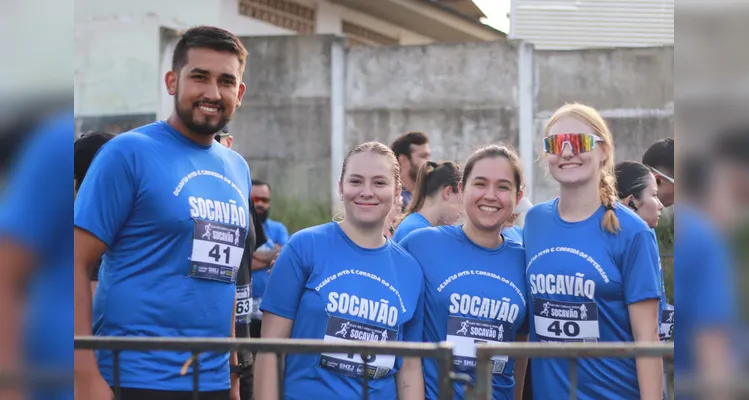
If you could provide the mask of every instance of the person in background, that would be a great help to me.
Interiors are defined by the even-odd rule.
[[[74,188],[68,180],[73,171],[73,152],[68,151],[72,145],[74,122],[72,106],[71,109],[25,127],[23,134],[28,137],[14,163],[0,201],[0,313],[2,320],[0,327],[0,374],[14,374],[27,373],[34,377],[43,372],[67,373],[73,365],[73,350],[71,343],[74,334],[73,321],[73,238],[71,234]],[[58,386],[34,387],[13,387],[5,382],[0,389],[0,400],[73,400],[74,386],[68,382]],[[86,275],[84,290],[90,295],[89,280]]]
[[[438,163],[431,161],[427,161],[419,168],[416,181],[414,196],[405,213],[396,220],[395,232],[392,238],[397,244],[411,232],[417,229],[431,226],[452,225],[461,217],[463,208],[462,201],[458,188],[461,177],[461,170],[455,163],[448,161]]]
[[[658,197],[664,207],[669,207],[673,205],[675,201],[674,159],[675,149],[673,138],[666,138],[655,143],[648,148],[642,158],[642,163],[650,168],[655,176],[658,189]]]
[[[269,277],[268,270],[271,262],[278,254],[289,238],[288,230],[284,224],[269,218],[271,207],[271,186],[266,182],[255,179],[252,182],[252,189],[251,196],[257,210],[258,220],[262,225],[268,240],[254,253],[252,261],[252,295],[251,326],[251,335],[256,338],[260,337],[262,322],[262,314],[259,310]]]
[[[381,342],[421,341],[423,332],[423,275],[419,264],[403,249],[382,235],[387,216],[400,189],[399,167],[392,151],[382,143],[368,142],[353,148],[344,159],[339,186],[345,217],[341,222],[332,222],[304,229],[294,234],[283,248],[274,264],[261,307],[263,314],[262,338],[281,339],[315,339],[330,343],[355,343],[362,340],[373,340]],[[359,354],[322,353],[318,354],[286,354],[284,371],[285,399],[360,399],[365,391],[371,399],[425,400],[421,359],[416,357],[404,358],[381,354],[369,356],[366,365]],[[260,400],[279,400],[276,354],[260,353],[257,358],[255,386],[255,399]],[[368,376],[367,385],[363,387],[363,374]]]
[[[229,134],[228,126],[225,126],[215,137],[216,141],[217,141],[224,146],[231,149],[233,144],[234,138],[233,136]]]
[[[543,140],[546,164],[552,177],[561,186],[558,198],[534,206],[526,215],[524,229],[528,285],[531,302],[531,341],[551,343],[635,342],[642,343],[658,343],[658,315],[661,289],[657,276],[659,254],[650,229],[641,218],[618,202],[615,184],[613,137],[602,117],[591,107],[576,103],[564,105],[553,114],[545,127]],[[577,398],[581,400],[600,400],[661,399],[663,366],[660,358],[641,357],[634,359],[608,358],[577,358]],[[534,397],[539,400],[558,398],[560,393],[569,393],[571,386],[569,360],[536,358],[531,364]]]
[[[653,239],[658,246],[655,230],[659,222],[663,206],[658,197],[658,186],[654,175],[648,167],[638,162],[632,161],[623,161],[616,165],[615,170],[617,191],[619,202],[632,210],[646,222],[653,232]],[[674,307],[667,302],[664,277],[660,257],[657,272],[660,285],[661,294],[659,314],[659,335],[661,342],[668,342],[673,335],[674,323]],[[664,392],[667,382],[664,374]]]
[[[248,230],[245,245],[245,249],[238,273],[236,295],[235,324],[236,338],[247,338],[251,337],[252,286],[251,266],[254,254],[260,246],[264,245],[268,240],[252,199],[249,200],[250,214],[253,229]],[[239,377],[240,387],[240,400],[252,400],[253,378],[253,354],[248,351],[241,351],[237,353],[238,363],[231,371]],[[213,138],[218,142],[229,149],[233,144],[233,137],[228,134],[228,128],[225,128]]]
[[[505,224],[501,232],[507,239],[512,240],[519,244],[523,245],[523,228],[515,224],[522,213],[526,213],[532,206],[532,203],[526,197],[522,197],[519,201],[514,210],[512,215]]]
[[[507,219],[512,217],[514,206],[523,195],[523,181],[521,165],[517,155],[505,146],[489,145],[476,151],[468,158],[459,187],[467,218],[465,224],[458,226],[446,225],[416,230],[406,236],[400,243],[421,265],[425,282],[425,312],[424,341],[433,343],[447,341],[454,345],[455,372],[466,373],[476,382],[476,342],[499,344],[526,341],[528,336],[525,273],[525,253],[518,243],[504,239],[500,232]],[[523,391],[526,360],[500,356],[492,358],[492,399],[507,400],[519,399]],[[437,362],[427,358],[424,362],[426,399],[438,400],[440,387]],[[463,384],[455,383],[455,399],[464,399]]]
[[[101,147],[116,135],[106,132],[97,132],[84,133],[74,143],[74,176],[75,194],[77,194],[82,184],[88,170],[95,156]],[[94,294],[97,286],[99,269],[100,264],[99,262],[92,272],[91,277],[91,283],[92,297]]]
[[[420,132],[409,132],[400,136],[392,143],[390,147],[397,159],[402,172],[401,178],[403,205],[403,210],[406,210],[412,199],[412,194],[415,189],[418,169],[427,161],[431,160],[431,151],[427,134]]]
[[[680,307],[680,315],[678,337],[674,341],[676,356],[674,360],[675,385],[677,389],[697,381],[703,387],[723,389],[730,384],[742,383],[744,378],[737,369],[738,344],[730,338],[736,330],[745,335],[746,329],[737,324],[739,295],[735,287],[739,274],[734,272],[734,256],[731,247],[732,238],[741,228],[746,229],[746,211],[749,204],[749,179],[746,171],[749,166],[749,124],[744,123],[719,130],[712,134],[712,145],[679,159],[682,164],[678,167],[681,176],[689,176],[680,187],[680,202],[676,207],[679,214],[674,253],[674,300]],[[696,399],[724,400],[746,398],[738,394],[722,393],[711,389],[698,396],[677,396],[677,400]]]

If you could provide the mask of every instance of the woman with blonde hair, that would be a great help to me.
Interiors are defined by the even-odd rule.
[[[595,109],[581,104],[567,104],[556,111],[546,125],[543,140],[546,164],[552,177],[559,185],[559,197],[533,207],[527,214],[524,229],[527,281],[531,299],[530,340],[551,343],[640,342],[659,343],[658,330],[660,287],[657,274],[659,258],[658,249],[647,224],[631,210],[618,202],[614,172],[614,142],[607,124]],[[577,398],[583,400],[662,399],[662,360],[658,358],[586,358],[577,360]],[[535,399],[555,399],[571,390],[569,360],[545,358],[532,360],[533,392]]]

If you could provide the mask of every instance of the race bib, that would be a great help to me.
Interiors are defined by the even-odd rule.
[[[498,321],[484,321],[457,316],[449,316],[448,323],[446,341],[453,343],[454,347],[454,365],[457,370],[464,372],[469,372],[474,370],[476,366],[476,343],[504,343],[506,338],[510,337],[512,330],[512,326],[510,323]],[[499,356],[492,357],[492,374],[502,374],[508,361],[508,356]]]
[[[664,342],[668,342],[672,339],[674,330],[674,308],[662,310],[661,314],[660,327],[660,340]]]
[[[235,282],[239,266],[244,252],[246,229],[205,220],[195,219],[191,259],[190,276],[194,278],[214,280],[229,283]]]
[[[365,372],[364,361],[360,354],[352,353],[348,354],[328,353],[321,353],[319,366],[334,372],[350,376],[362,376],[366,373],[370,379],[376,379],[384,377],[394,368],[396,357],[392,355],[369,355],[367,361],[367,367]],[[323,342],[330,343],[349,343],[358,341],[375,342],[389,342],[396,341],[398,330],[378,327],[373,325],[348,320],[336,317],[329,317]]]
[[[249,323],[249,317],[252,305],[250,285],[244,285],[240,286],[237,286],[236,294],[237,298],[236,300],[235,321],[236,324],[245,324]]]
[[[540,299],[533,299],[535,330],[539,341],[557,343],[584,342],[596,342],[600,339],[597,306],[594,302],[565,302]]]

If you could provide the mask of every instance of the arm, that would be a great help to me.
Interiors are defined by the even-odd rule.
[[[251,270],[256,270],[265,268],[269,267],[271,262],[274,260],[281,250],[280,246],[276,245],[272,250],[266,251],[257,251],[253,256]]]
[[[239,386],[240,388],[239,376],[230,373],[230,382],[231,400],[239,400]],[[230,337],[233,339],[236,338],[236,326],[235,322],[236,318],[236,312],[237,302],[236,291],[235,296],[233,307],[231,322],[231,333]],[[230,355],[229,366],[236,366],[239,364],[237,352],[231,352]]]
[[[256,359],[256,363],[254,383],[254,395],[256,400],[278,400],[278,388],[277,359],[275,353],[258,353]],[[284,318],[271,313],[265,312],[263,318],[263,322],[261,330],[261,338],[267,338],[286,339],[290,337],[291,332],[294,320]]]
[[[702,376],[709,387],[723,388],[728,387],[734,374],[731,364],[732,355],[730,347],[729,333],[724,329],[719,327],[705,329],[698,334],[695,339],[696,355],[700,369],[697,376]],[[733,397],[724,393],[715,393],[711,391],[705,394],[705,397],[714,400],[721,400],[732,399]]]
[[[658,319],[659,301],[656,299],[649,299],[644,301],[631,304],[628,306],[631,324],[635,342],[640,343],[659,343],[658,328]],[[663,363],[661,358],[655,357],[637,357],[636,362],[637,374],[640,390],[642,400],[661,400],[663,395],[662,379],[663,373]]]
[[[74,322],[74,331],[76,336],[92,336],[92,297],[90,289],[90,276],[107,247],[104,243],[88,232],[77,227],[73,229],[75,242],[74,251],[74,309],[75,313]],[[101,377],[93,350],[75,350],[75,375],[83,377],[94,375]]]
[[[25,287],[32,272],[35,258],[31,251],[16,243],[5,239],[0,245],[0,292],[0,313],[3,317],[3,322],[0,326],[0,373],[17,374],[23,370],[19,343],[21,343],[22,311],[25,304]],[[16,390],[10,388],[6,390],[0,390],[0,398],[14,398],[20,395]]]
[[[523,400],[523,395],[525,379],[527,369],[528,359],[526,356],[521,358],[515,358],[514,371],[515,386],[514,393],[514,400]],[[515,342],[527,342],[529,334],[525,333],[518,333],[515,337]]]
[[[396,375],[397,389],[397,396],[399,400],[421,400],[425,398],[424,378],[423,375],[421,359],[416,357],[408,357],[403,359],[403,365]]]

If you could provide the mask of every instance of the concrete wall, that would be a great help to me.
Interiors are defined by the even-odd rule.
[[[546,121],[557,108],[569,102],[579,102],[595,107],[607,121],[614,137],[616,150],[615,161],[632,160],[641,161],[642,154],[654,142],[660,139],[673,136],[674,82],[673,78],[674,58],[673,47],[654,47],[650,48],[565,51],[536,51],[533,58],[534,70],[534,149],[540,152],[544,125]],[[543,162],[535,163],[533,195],[535,201],[542,201],[556,196],[556,186],[548,174]]]
[[[423,131],[429,134],[434,158],[463,161],[477,147],[486,143],[507,142],[517,146],[517,52],[512,44],[499,43],[475,43],[459,45],[438,45],[374,48],[352,48],[346,55],[346,148],[367,140],[378,140],[388,144],[405,131]]]
[[[233,148],[248,159],[253,177],[265,180],[272,184],[275,197],[298,199],[330,207],[331,193],[330,177],[331,173],[331,139],[332,131],[331,110],[334,97],[331,80],[334,48],[342,49],[342,40],[331,36],[279,36],[281,37],[244,38],[243,42],[249,53],[246,72],[243,78],[247,88],[242,105],[229,125],[229,130],[235,138]]]

